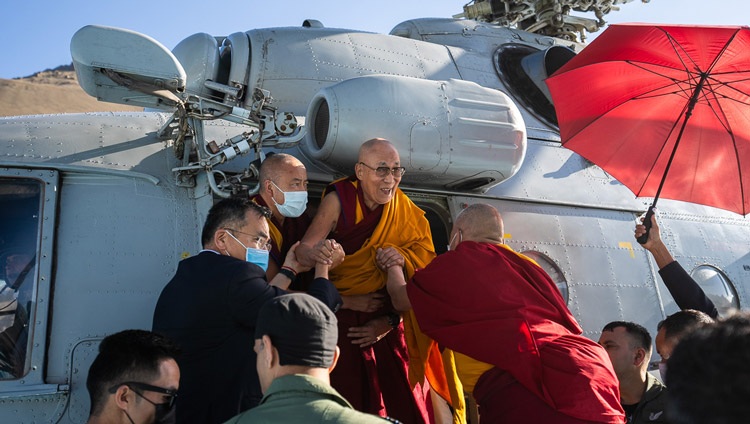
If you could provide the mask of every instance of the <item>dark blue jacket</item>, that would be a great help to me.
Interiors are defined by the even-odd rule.
[[[268,284],[264,271],[254,264],[210,251],[204,251],[180,262],[176,274],[163,290],[156,305],[153,321],[153,331],[169,337],[180,345],[181,352],[177,360],[181,374],[179,393],[176,401],[177,423],[221,423],[241,412],[257,405],[262,397],[256,366],[256,355],[253,350],[255,325],[260,308],[268,300],[288,292]],[[342,302],[336,289],[328,279],[318,278],[311,283],[308,293],[322,301],[335,311]]]

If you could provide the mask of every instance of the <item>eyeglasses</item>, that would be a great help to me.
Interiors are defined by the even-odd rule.
[[[272,247],[272,245],[269,238],[259,236],[247,233],[237,230],[229,228],[223,228],[224,230],[238,233],[243,235],[250,236],[251,240],[256,246],[260,246],[260,248],[265,250],[270,251]]]
[[[169,408],[173,407],[176,397],[178,396],[177,391],[139,382],[122,382],[109,388],[109,393],[115,393],[119,387],[124,385],[128,387],[141,397],[154,405],[164,405]],[[168,400],[161,404],[157,404],[142,395],[139,391],[149,391],[163,394],[169,396]]]
[[[368,165],[362,162],[358,162],[361,164],[374,171],[377,177],[381,178],[385,178],[389,173],[393,175],[393,177],[398,178],[402,177],[406,171],[404,167],[397,167],[391,168],[383,166],[375,168]]]

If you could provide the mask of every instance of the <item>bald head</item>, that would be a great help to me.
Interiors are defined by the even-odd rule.
[[[381,138],[373,138],[363,143],[360,147],[358,157],[358,161],[365,162],[371,154],[375,152],[386,151],[391,151],[398,155],[398,152],[394,145],[389,141],[385,139]]]
[[[283,224],[285,217],[297,217],[304,213],[307,202],[306,194],[301,198],[296,196],[297,202],[292,201],[292,209],[287,205],[287,198],[291,192],[306,192],[308,182],[305,166],[295,157],[287,154],[277,153],[267,157],[261,164],[259,179],[260,184],[259,195],[272,212],[274,219]]]
[[[284,153],[277,153],[267,157],[262,163],[261,165],[259,178],[261,182],[269,180],[276,182],[283,174],[287,173],[289,169],[298,168],[304,169],[304,165],[295,157]]]
[[[471,205],[458,214],[454,226],[454,232],[460,231],[462,240],[481,242],[503,243],[504,228],[502,218],[499,212],[493,206],[481,203]]]

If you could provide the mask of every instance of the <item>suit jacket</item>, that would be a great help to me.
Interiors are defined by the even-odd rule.
[[[181,373],[179,393],[176,406],[178,423],[221,423],[242,411],[257,405],[262,396],[256,368],[256,355],[253,350],[255,325],[260,308],[268,300],[288,292],[268,284],[263,270],[254,264],[210,251],[204,251],[197,255],[181,261],[175,275],[162,291],[154,312],[153,331],[171,338],[180,345],[181,352],[177,360]],[[335,287],[326,279],[319,278],[312,282],[308,293],[322,301],[335,311],[342,301]]]

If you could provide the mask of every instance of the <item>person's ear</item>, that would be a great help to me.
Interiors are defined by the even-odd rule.
[[[636,352],[634,360],[634,365],[638,367],[640,367],[645,359],[646,359],[646,350],[640,347],[636,349]]]
[[[123,410],[127,410],[129,406],[131,401],[130,397],[131,391],[129,387],[125,385],[121,385],[114,394],[114,401],[118,408]]]
[[[271,180],[269,179],[268,179],[263,181],[263,186],[264,190],[268,196],[273,197],[273,185]]]
[[[213,239],[214,244],[219,252],[223,252],[227,251],[227,245],[229,236],[226,230],[222,229],[217,229],[214,234]]]
[[[333,361],[331,365],[328,369],[329,374],[333,371],[337,364],[340,354],[340,350],[338,346],[335,346],[334,355]]]
[[[270,338],[268,335],[263,335],[261,341],[262,345],[261,358],[263,364],[269,369],[273,368],[275,366],[279,363],[278,353],[274,347]]]
[[[361,162],[360,164],[359,162],[355,164],[355,174],[356,176],[360,181],[363,177],[363,172]]]

